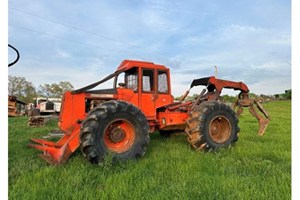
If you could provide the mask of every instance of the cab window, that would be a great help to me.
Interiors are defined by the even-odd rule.
[[[168,93],[169,90],[168,85],[167,72],[163,71],[158,71],[158,93]]]
[[[153,92],[154,90],[154,70],[143,69],[143,73],[142,84],[143,87],[142,88],[143,92]]]
[[[131,89],[136,92],[138,91],[138,68],[133,68],[131,69],[127,71],[126,70],[125,79],[125,84],[127,88]]]

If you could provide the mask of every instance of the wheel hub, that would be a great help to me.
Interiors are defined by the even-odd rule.
[[[109,135],[110,140],[115,143],[122,141],[125,137],[125,135],[124,130],[119,127],[117,127],[113,129]]]
[[[127,120],[123,119],[117,119],[108,124],[104,131],[104,143],[107,148],[114,152],[121,153],[128,151],[132,146],[135,140],[135,129],[132,123]]]
[[[212,120],[209,127],[209,133],[211,137],[212,140],[217,143],[224,143],[229,139],[231,131],[231,126],[229,120],[224,116],[220,116],[217,116],[214,118]]]

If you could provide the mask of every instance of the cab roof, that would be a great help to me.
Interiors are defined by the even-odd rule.
[[[164,70],[168,69],[168,68],[162,65],[156,64],[152,62],[141,61],[133,60],[123,60],[121,64],[119,66],[116,71],[126,71],[132,68],[137,67],[142,67],[154,69],[159,69]]]

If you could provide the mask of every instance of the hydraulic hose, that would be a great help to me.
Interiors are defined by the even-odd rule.
[[[12,62],[8,64],[8,67],[10,67],[16,63],[17,63],[20,57],[20,55],[17,49],[11,45],[9,44],[8,43],[8,47],[12,48],[17,54],[17,58]]]

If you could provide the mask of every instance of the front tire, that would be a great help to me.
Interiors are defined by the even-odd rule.
[[[83,155],[92,163],[97,164],[103,161],[104,158],[107,153],[112,153],[114,162],[116,160],[136,159],[144,155],[146,151],[146,147],[149,143],[150,139],[149,134],[149,128],[147,120],[143,113],[138,108],[133,105],[123,101],[119,101],[111,100],[104,103],[90,111],[87,117],[82,123],[80,137],[80,145]]]
[[[227,105],[223,103],[216,101],[202,102],[199,107],[192,111],[191,112],[189,117],[186,122],[186,127],[185,131],[189,142],[191,146],[198,150],[208,150],[221,148],[230,146],[238,140],[238,134],[239,130],[238,123],[238,119],[234,111]]]

